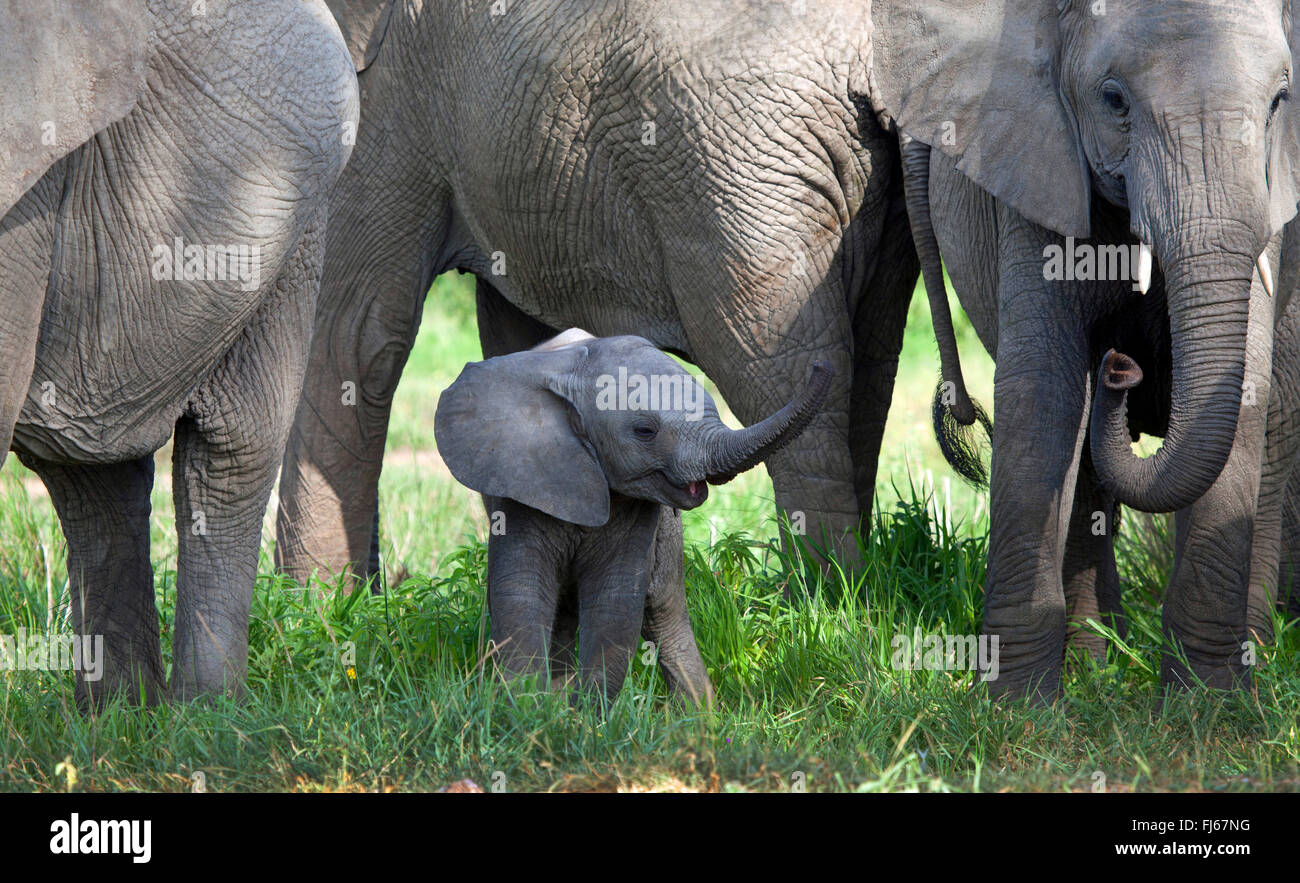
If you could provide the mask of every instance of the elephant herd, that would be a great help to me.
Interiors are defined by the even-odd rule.
[[[567,0],[0,0],[0,221],[0,458],[10,449],[45,482],[66,536],[73,629],[105,636],[105,678],[76,688],[87,706],[119,693],[151,701],[242,688],[262,517],[279,473],[275,566],[297,580],[337,573],[362,585],[378,576],[378,484],[391,405],[434,276],[453,269],[474,273],[483,357],[521,353],[574,326],[604,338],[633,335],[701,367],[747,427],[806,397],[810,374],[823,386],[787,445],[765,451],[778,507],[806,522],[811,541],[852,568],[872,510],[878,458],[913,287],[924,276],[944,372],[935,403],[936,431],[954,469],[981,478],[968,433],[991,427],[990,532],[983,629],[1001,640],[994,695],[1055,698],[1068,643],[1103,654],[1100,638],[1070,625],[1093,617],[1124,627],[1113,541],[1121,507],[1177,514],[1177,557],[1164,608],[1166,684],[1249,687],[1248,641],[1270,640],[1273,606],[1286,603],[1292,547],[1300,545],[1300,323],[1300,228],[1300,109],[1289,99],[1295,29],[1289,0],[770,0],[642,0],[598,5]],[[171,438],[178,527],[177,608],[170,686],[164,673],[148,543],[154,455]],[[610,504],[590,510],[576,454],[557,488],[509,490],[521,463],[476,461],[485,493],[614,525]],[[943,269],[996,367],[992,423],[964,390]],[[1140,459],[1130,444],[1140,432],[1164,438],[1158,452]],[[511,395],[507,381],[485,374],[483,398]],[[650,515],[612,507],[627,524]]]

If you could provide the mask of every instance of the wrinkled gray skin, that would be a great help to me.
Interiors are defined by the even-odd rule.
[[[104,679],[76,682],[77,701],[92,706],[115,692],[152,702],[166,692],[148,543],[153,454],[174,435],[174,479],[179,541],[172,689],[183,696],[238,687],[246,672],[249,611],[264,512],[301,387],[322,259],[327,194],[350,154],[342,135],[358,116],[358,91],[342,38],[323,4],[296,0],[253,0],[235,5],[209,0],[201,17],[187,0],[0,5],[0,49],[20,86],[1,88],[0,173],[15,202],[0,219],[0,459],[10,448],[45,481],[67,538],[72,629],[104,638]],[[179,236],[185,245],[233,245],[259,249],[240,280],[173,280],[152,249],[171,249]],[[27,67],[86,79],[86,88],[39,82],[24,92]],[[38,151],[47,120],[55,122],[51,149]]]
[[[805,512],[810,541],[841,537],[871,510],[878,452],[917,266],[903,209],[895,140],[883,132],[867,99],[869,3],[810,1],[799,15],[792,4],[707,0],[594,4],[555,0],[507,5],[505,15],[492,16],[490,2],[440,3],[400,0],[386,18],[383,3],[331,2],[353,41],[363,95],[362,122],[355,153],[334,196],[312,365],[283,471],[277,532],[277,563],[300,581],[317,569],[374,574],[377,565],[376,494],[392,397],[419,325],[424,297],[435,274],[460,267],[479,276],[480,313],[516,312],[550,329],[580,326],[602,336],[634,333],[701,366],[742,421],[754,422],[792,398],[814,360],[830,360],[836,375],[826,406],[800,438],[768,463],[779,507]],[[356,404],[345,402],[345,384],[356,384]]]
[[[898,44],[919,53],[920,80],[906,81],[903,54],[878,62],[878,73],[899,70],[899,84],[884,83],[902,130],[933,146],[929,186],[937,244],[981,340],[996,359],[990,534],[984,630],[1001,638],[1000,680],[990,685],[994,694],[1058,696],[1069,618],[1119,612],[1111,539],[1114,502],[1149,511],[1180,510],[1175,572],[1164,607],[1164,630],[1185,652],[1190,669],[1168,653],[1161,666],[1164,682],[1238,686],[1250,679],[1241,654],[1251,567],[1241,549],[1251,549],[1269,400],[1275,300],[1266,295],[1255,265],[1263,252],[1276,278],[1281,225],[1294,214],[1295,107],[1278,100],[1292,64],[1281,1],[1108,4],[1106,16],[1092,16],[1089,3],[1021,0],[965,0],[930,18],[937,29]],[[1146,241],[1155,255],[1152,288],[1144,298],[1121,282],[1047,281],[1045,247],[1064,244],[1064,233],[1092,245]],[[979,20],[988,28],[943,29],[956,8],[1005,11]],[[1164,436],[1159,453],[1139,461],[1128,444],[1136,431]],[[1100,512],[1107,530],[1094,537],[1091,514]],[[955,137],[944,140],[944,120],[955,121]]]
[[[434,424],[440,453],[457,480],[484,494],[492,526],[489,541],[488,599],[498,663],[513,676],[549,673],[563,684],[576,668],[582,685],[613,700],[620,688],[640,635],[655,644],[664,679],[675,692],[697,703],[711,703],[712,689],[695,640],[686,607],[680,510],[696,508],[707,499],[709,484],[721,484],[789,445],[814,418],[832,384],[829,363],[815,363],[809,385],[779,412],[744,430],[731,430],[722,423],[712,400],[688,373],[645,339],[629,336],[600,338],[572,329],[531,349],[470,364],[440,399]],[[628,378],[642,377],[666,390],[675,381],[681,394],[643,403],[602,398],[602,389],[625,372]]]
[[[1300,222],[1291,222],[1284,231],[1279,280],[1279,307],[1285,297],[1286,306],[1276,325],[1273,366],[1267,421],[1267,432],[1252,548],[1250,593],[1247,614],[1247,634],[1257,642],[1269,643],[1273,638],[1272,612],[1276,608],[1289,619],[1300,618],[1300,580],[1295,579],[1300,563],[1300,367],[1300,251]]]

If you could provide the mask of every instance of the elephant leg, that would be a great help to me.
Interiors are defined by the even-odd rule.
[[[547,325],[532,318],[508,301],[487,280],[476,278],[476,315],[482,354],[485,359],[529,349],[558,333]],[[550,671],[553,684],[566,684],[577,668],[577,646],[578,612],[576,586],[564,585],[559,588],[549,642]]]
[[[1090,361],[1085,331],[1089,324],[1081,313],[1089,297],[1064,283],[1044,283],[1040,256],[1057,238],[1006,211],[998,212],[1003,238],[999,294],[998,349],[994,389],[995,413],[990,491],[990,531],[983,632],[998,641],[999,676],[987,681],[992,696],[1030,697],[1051,702],[1059,695],[1067,622],[1062,576],[1067,536],[1086,426]]]
[[[654,503],[637,501],[613,505],[610,521],[582,544],[574,564],[578,587],[579,619],[579,668],[582,687],[590,693],[602,693],[608,702],[615,699],[625,679],[632,656],[638,646],[650,584],[661,507]]]
[[[1162,657],[1162,680],[1167,686],[1188,687],[1199,681],[1211,687],[1226,689],[1249,686],[1251,677],[1244,649],[1247,633],[1246,613],[1250,591],[1255,521],[1260,492],[1270,393],[1274,319],[1272,299],[1258,283],[1252,287],[1242,397],[1234,441],[1227,462],[1211,488],[1191,506],[1177,512],[1174,570],[1163,608],[1163,630],[1168,646]]]
[[[1272,614],[1279,597],[1284,598],[1292,583],[1290,569],[1293,565],[1282,553],[1285,538],[1295,537],[1294,530],[1282,531],[1289,493],[1288,482],[1293,483],[1300,443],[1300,299],[1293,299],[1275,328],[1272,375],[1269,392],[1266,437],[1255,522],[1247,612],[1247,632],[1251,639],[1261,643],[1269,643],[1273,640]]]
[[[1300,578],[1297,573],[1300,569],[1300,467],[1300,456],[1293,462],[1291,476],[1282,505],[1282,542],[1279,554],[1280,558],[1277,581],[1277,605],[1288,619],[1300,619]]]
[[[1079,470],[1071,514],[1062,572],[1063,584],[1067,607],[1067,646],[1087,653],[1099,662],[1105,662],[1107,643],[1105,638],[1088,628],[1086,623],[1090,618],[1108,626],[1123,638],[1127,630],[1121,602],[1121,590],[1114,552],[1114,537],[1117,520],[1117,506],[1113,497],[1098,484],[1085,455],[1083,464]]]
[[[685,698],[698,705],[712,706],[713,689],[693,631],[686,602],[684,582],[684,544],[680,513],[663,506],[660,516],[654,551],[654,558],[643,618],[642,637],[654,645],[658,664],[668,687],[674,694]]]
[[[358,145],[331,198],[331,214],[308,371],[283,462],[276,527],[276,568],[304,585],[315,573],[324,578],[346,574],[349,590],[378,576],[378,489],[393,396],[417,334],[425,297],[435,275],[445,268],[446,195],[433,190],[433,177],[422,162],[426,149],[399,140],[408,136],[381,126],[363,125],[358,132]],[[388,86],[372,80],[364,114],[382,114]]]
[[[487,598],[491,625],[490,634],[498,667],[508,678],[525,677],[546,674],[551,656],[550,645],[560,599],[562,544],[555,535],[556,520],[507,498],[483,497],[490,519],[504,526],[504,534],[492,538],[489,544],[487,584]]]
[[[853,365],[851,359],[852,334],[842,295],[837,303],[826,301],[818,288],[815,299],[801,314],[819,319],[815,329],[799,327],[788,332],[781,343],[765,339],[760,345],[741,332],[734,317],[717,317],[717,326],[733,328],[737,333],[715,336],[703,345],[692,345],[692,355],[708,377],[716,383],[728,406],[746,426],[774,413],[791,400],[808,380],[814,360],[830,360],[835,375],[821,412],[811,421],[800,436],[766,461],[778,509],[788,518],[791,532],[803,536],[814,551],[828,551],[849,571],[859,566],[861,558],[855,533],[866,528],[862,521],[854,479],[854,466],[850,440],[850,416]]]
[[[97,708],[114,695],[151,704],[162,698],[165,680],[150,555],[150,496],[155,472],[152,456],[126,463],[102,465],[58,465],[20,455],[23,462],[43,479],[56,509],[68,544],[68,569],[73,634],[81,636],[103,636],[102,675],[91,682],[80,671],[75,678],[75,698],[82,709]]]
[[[266,299],[230,352],[194,395],[187,412],[177,423],[173,444],[173,489],[178,531],[177,608],[173,645],[172,692],[181,699],[212,692],[240,692],[246,678],[250,608],[257,571],[264,518],[303,382],[320,271],[322,230],[318,224],[307,228]]]
[[[850,442],[858,507],[863,526],[871,525],[880,450],[893,393],[908,311],[919,272],[919,265],[908,222],[900,181],[897,194],[891,196],[880,245],[873,255],[874,271],[859,300],[853,324],[854,348],[851,402]]]
[[[556,335],[558,331],[526,314],[503,296],[488,282],[481,278],[476,278],[476,309],[479,337],[484,359],[529,349]]]
[[[377,577],[378,486],[393,395],[414,342],[423,308],[423,295],[408,289],[388,296],[358,292],[353,310],[341,316],[337,310],[313,336],[310,368],[286,449],[280,484],[276,553],[276,568],[304,584],[314,575],[331,576],[349,572],[349,590]],[[416,286],[427,292],[427,279]]]
[[[633,575],[622,573],[608,573],[599,579],[582,581],[579,591],[579,672],[583,688],[593,694],[602,694],[610,703],[616,698],[626,677],[629,665],[638,645],[645,605],[644,584],[638,587],[629,585]]]

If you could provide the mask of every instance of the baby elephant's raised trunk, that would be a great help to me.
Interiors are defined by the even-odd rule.
[[[816,414],[826,398],[833,376],[833,369],[828,361],[814,362],[811,378],[802,393],[775,414],[747,428],[736,430],[725,430],[718,435],[707,460],[706,473],[710,484],[722,484],[767,459],[796,438]]]

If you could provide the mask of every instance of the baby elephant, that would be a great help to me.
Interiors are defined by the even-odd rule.
[[[685,603],[681,510],[697,508],[708,497],[708,484],[721,484],[762,461],[797,437],[822,405],[832,378],[829,362],[815,362],[807,389],[776,414],[744,430],[726,428],[708,394],[684,369],[642,337],[596,338],[575,328],[532,349],[470,364],[441,397],[434,422],[438,448],[455,478],[484,495],[490,518],[488,601],[499,665],[512,676],[549,673],[563,683],[577,666],[583,686],[615,698],[641,635],[656,645],[659,665],[671,690],[696,702],[711,703],[712,689],[693,634]]]

